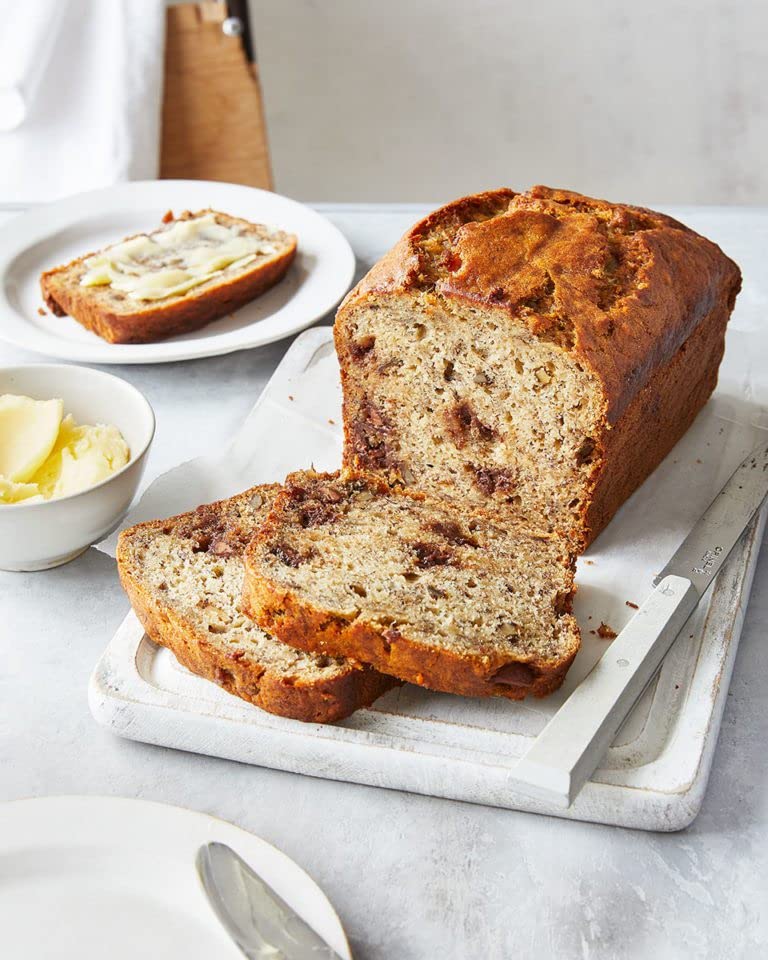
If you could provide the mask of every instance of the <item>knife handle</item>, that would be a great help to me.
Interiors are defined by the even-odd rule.
[[[599,764],[625,718],[652,678],[682,627],[698,603],[699,595],[689,579],[669,574],[661,582],[550,721],[511,773],[510,787],[567,808]]]

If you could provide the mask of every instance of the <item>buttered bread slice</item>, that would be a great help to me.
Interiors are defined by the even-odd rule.
[[[358,662],[294,650],[268,635],[247,618],[240,609],[243,575],[242,552],[266,516],[279,487],[271,484],[249,489],[242,494],[169,519],[143,523],[121,532],[117,552],[119,576],[135,611],[151,640],[170,649],[181,663],[195,673],[271,713],[306,721],[323,722],[335,721],[372,702],[395,682]]]
[[[295,235],[212,210],[185,212],[177,219],[168,213],[162,226],[153,232],[131,237],[42,274],[41,289],[47,306],[59,317],[68,314],[87,328],[111,343],[139,343],[152,342],[196,329],[239,308],[278,282],[285,275],[298,247]]]
[[[499,696],[515,699],[549,694],[560,685],[581,644],[577,623],[569,613],[574,586],[574,560],[567,541],[549,533],[538,533],[480,510],[463,510],[454,503],[402,488],[389,488],[378,479],[303,472],[290,475],[267,520],[245,552],[244,610],[265,629],[295,648],[363,660],[383,672],[433,689],[471,696]]]

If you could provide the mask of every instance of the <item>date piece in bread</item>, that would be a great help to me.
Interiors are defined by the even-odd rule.
[[[545,187],[535,187],[523,194],[503,189],[456,200],[419,221],[349,294],[336,314],[335,333],[344,393],[345,466],[354,470],[374,470],[395,481],[504,512],[568,533],[581,548],[590,542],[683,435],[715,387],[726,327],[740,284],[740,269],[713,243],[664,214]]]
[[[120,533],[117,555],[120,578],[138,617],[152,641],[168,648],[186,668],[267,711],[303,721],[326,722],[337,720],[372,702],[396,682],[352,660],[296,651],[265,633],[244,615],[240,608],[243,574],[242,554],[246,544],[263,521],[279,488],[276,484],[255,487],[239,495],[173,518],[139,524]]]
[[[470,696],[498,696],[513,699],[546,695],[559,687],[580,645],[579,627],[569,611],[574,589],[574,560],[568,540],[549,533],[536,533],[508,519],[503,522],[484,510],[461,510],[457,504],[398,487],[389,489],[379,478],[300,472],[289,476],[267,519],[246,550],[243,609],[265,629],[295,648],[359,659],[390,675],[433,689]]]
[[[41,274],[41,290],[46,304],[56,316],[68,315],[110,343],[148,343],[196,330],[250,302],[282,279],[294,258],[297,244],[295,235],[211,210],[195,212],[185,212],[175,219],[167,213],[162,226],[151,233],[134,236]]]

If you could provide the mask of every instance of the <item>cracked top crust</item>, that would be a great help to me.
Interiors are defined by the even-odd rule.
[[[742,281],[739,269],[716,245],[670,217],[646,209],[589,198],[573,192],[537,186],[522,194],[506,188],[466,197],[439,208],[409,230],[347,296],[340,309],[340,314],[385,296],[415,295],[501,313],[539,338],[551,341],[570,353],[601,381],[605,397],[605,416],[614,423],[657,368],[672,357],[701,321],[715,309],[731,311]]]

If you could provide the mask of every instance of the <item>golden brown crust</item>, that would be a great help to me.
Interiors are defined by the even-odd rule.
[[[432,652],[403,638],[386,638],[382,627],[358,619],[350,622],[302,602],[277,585],[255,577],[246,577],[244,585],[243,608],[261,627],[291,646],[306,651],[354,658],[369,664],[379,671],[430,689],[466,696],[481,697],[493,696],[522,701],[528,695],[543,697],[559,688],[578,651],[578,643],[568,658],[553,664],[537,661],[513,661],[514,665],[525,663],[536,674],[533,678],[521,672],[518,683],[513,676],[507,683],[494,682],[494,676],[511,663],[489,659],[486,668],[481,667],[479,658],[462,658],[449,651]]]
[[[618,422],[604,434],[602,456],[597,464],[597,475],[590,502],[584,516],[584,547],[593,541],[607,524],[621,505],[657,467],[688,429],[709,398],[717,383],[719,365],[723,355],[725,330],[730,314],[730,307],[724,305],[710,313],[669,362],[659,367],[643,389],[635,397]]]
[[[727,322],[741,283],[739,268],[714,244],[667,216],[645,209],[588,198],[572,192],[537,186],[522,195],[505,189],[455,201],[416,224],[346,297],[338,312],[335,333],[344,397],[344,465],[351,469],[378,468],[393,481],[401,480],[401,465],[386,458],[398,439],[387,422],[374,423],[373,433],[385,439],[370,453],[357,435],[370,428],[365,417],[384,416],[369,401],[345,332],[354,326],[354,309],[374,303],[381,309],[417,296],[428,303],[480,308],[557,347],[597,378],[602,393],[602,414],[592,437],[591,466],[573,529],[566,531],[580,550],[586,548],[629,495],[645,480],[681,437],[715,388]]]
[[[462,655],[444,647],[429,648],[410,639],[405,628],[395,629],[360,616],[350,619],[315,606],[266,576],[255,558],[260,545],[281,542],[284,510],[295,496],[294,479],[302,486],[306,480],[306,474],[295,474],[288,477],[264,524],[246,549],[242,609],[263,629],[296,649],[336,656],[345,656],[369,664],[380,672],[430,689],[468,696],[493,696],[519,700],[529,695],[540,697],[550,694],[560,686],[580,646],[578,623],[569,613],[564,613],[558,623],[571,640],[569,654],[558,659],[543,659],[534,655],[522,656],[511,649],[505,654],[480,652]],[[347,474],[345,479],[362,483],[380,493],[418,500],[424,500],[422,492],[388,487],[378,475]],[[319,474],[314,477],[320,484],[337,480],[336,474]],[[561,598],[566,610],[570,608],[571,596]],[[573,566],[573,557],[568,555],[563,561]],[[543,539],[561,539],[542,534]]]
[[[470,302],[527,325],[534,335],[566,342],[574,358],[594,373],[604,387],[606,420],[615,423],[657,368],[667,362],[711,311],[733,304],[741,282],[739,268],[713,243],[669,217],[643,208],[592,199],[572,192],[538,186],[521,195],[505,189],[467,197],[442,207],[414,226],[346,297],[337,314],[341,323],[349,310],[373,296],[407,296],[416,291],[432,292],[439,297]],[[546,296],[551,306],[546,316],[525,309],[526,304]]]
[[[279,488],[277,484],[262,486],[230,500],[204,505],[191,512],[164,520],[150,521],[122,531],[118,541],[117,557],[120,580],[143,627],[152,641],[169,649],[184,666],[194,673],[219,685],[229,692],[273,714],[309,722],[326,723],[342,719],[361,707],[368,706],[397,682],[392,678],[381,675],[364,664],[351,661],[331,676],[313,677],[290,676],[256,663],[234,647],[231,654],[216,646],[172,604],[166,602],[133,574],[132,541],[177,528],[181,536],[196,538],[198,548],[212,549],[215,554],[224,556],[242,553],[248,538],[248,531],[239,521],[238,502],[257,491],[271,500]]]
[[[156,342],[167,338],[196,330],[219,318],[233,312],[248,303],[280,281],[286,273],[295,257],[297,247],[295,236],[291,245],[284,252],[256,266],[251,270],[197,292],[193,289],[184,296],[137,308],[133,313],[117,313],[93,297],[92,289],[72,282],[71,270],[95,254],[89,253],[68,264],[43,272],[40,282],[42,295],[47,306],[56,316],[68,315],[108,342],[119,344]],[[200,211],[193,214],[186,212],[177,219],[187,219],[214,211]]]

